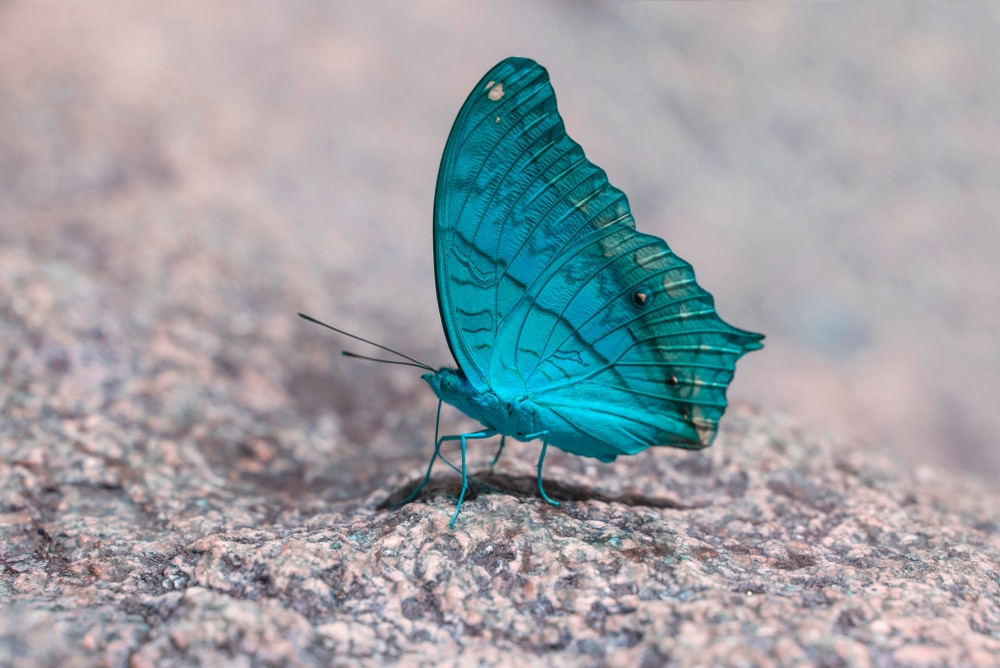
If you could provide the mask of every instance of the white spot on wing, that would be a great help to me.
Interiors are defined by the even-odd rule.
[[[498,82],[489,89],[488,96],[490,100],[495,102],[500,100],[505,94],[502,83]]]

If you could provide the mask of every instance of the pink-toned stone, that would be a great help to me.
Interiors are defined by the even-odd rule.
[[[265,521],[254,509],[264,499],[240,489],[212,486],[227,510],[209,527],[197,498],[155,523],[127,510],[131,499],[115,492],[95,507],[96,498],[63,503],[46,525],[56,550],[5,556],[12,607],[5,613],[6,643],[24,665],[29,656],[129,656],[133,665],[242,656],[256,661],[308,665],[340,658],[415,665],[445,651],[454,659],[533,665],[547,657],[622,665],[669,660],[684,663],[882,663],[886,657],[903,664],[988,664],[1000,649],[998,491],[967,477],[937,471],[933,481],[869,448],[803,431],[783,420],[737,407],[728,418],[714,461],[696,476],[686,472],[696,454],[661,451],[618,462],[619,476],[595,480],[570,457],[553,464],[546,476],[572,494],[555,510],[534,497],[531,464],[511,457],[491,479],[478,458],[476,479],[503,488],[469,498],[454,528],[448,528],[455,486],[442,481],[409,506],[380,511],[384,490],[349,504],[321,502],[307,518],[290,508]],[[710,500],[696,509],[657,508],[628,495],[633,486],[693,486],[693,496]],[[170,495],[184,499],[201,488],[202,466],[185,459]],[[77,525],[100,537],[99,558],[92,542],[69,539]],[[85,515],[103,507],[104,524],[98,529]],[[777,452],[775,444],[795,442],[796,458]],[[54,633],[63,634],[57,647],[33,644]],[[571,498],[587,488],[606,501]],[[846,464],[866,460],[868,473]],[[768,465],[780,456],[786,467]]]

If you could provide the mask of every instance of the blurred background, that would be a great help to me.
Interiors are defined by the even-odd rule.
[[[426,458],[434,401],[413,370],[371,366],[335,355],[347,343],[295,319],[300,310],[438,365],[452,364],[438,320],[432,268],[432,206],[437,166],[453,119],[471,88],[488,68],[508,55],[531,56],[548,68],[569,133],[629,196],[640,230],[664,237],[694,268],[725,320],[767,335],[766,348],[741,360],[729,398],[893,449],[911,459],[999,477],[1000,319],[1000,5],[993,3],[524,3],[177,0],[173,2],[2,0],[0,9],[0,319],[17,318],[36,356],[52,374],[74,370],[78,395],[52,410],[127,412],[118,399],[139,394],[169,420],[208,423],[221,387],[263,417],[290,403],[297,418],[318,426],[313,445],[339,439],[353,443],[358,456],[400,448]],[[8,371],[19,353],[7,348]]]

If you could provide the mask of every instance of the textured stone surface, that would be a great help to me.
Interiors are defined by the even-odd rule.
[[[540,5],[486,15],[449,4],[361,11],[334,3],[132,3],[0,3],[0,665],[323,665],[369,662],[541,665],[558,660],[617,665],[705,663],[993,664],[1000,649],[1000,496],[995,483],[945,471],[924,457],[995,473],[996,310],[981,309],[998,285],[993,255],[997,117],[987,46],[998,44],[998,15],[982,9],[823,9],[621,9]],[[475,444],[470,461],[479,488],[449,529],[458,479],[444,467],[417,502],[397,510],[382,506],[414,485],[430,452],[434,399],[415,373],[340,359],[338,340],[293,318],[301,309],[434,362],[447,358],[436,315],[429,251],[433,174],[451,120],[469,86],[487,66],[512,52],[532,55],[551,67],[574,134],[630,194],[642,229],[664,235],[692,261],[732,322],[768,333],[768,348],[742,361],[733,395],[847,423],[867,438],[857,442],[741,405],[727,414],[717,445],[705,453],[650,452],[607,465],[550,452],[544,477],[560,508],[540,504],[532,477],[537,445],[512,445],[491,474],[491,444]],[[906,461],[870,444],[885,439],[914,452]],[[469,427],[446,413],[446,430]],[[627,78],[601,69],[625,63]]]
[[[1000,650],[1000,492],[973,481],[923,468],[909,469],[867,448],[808,433],[785,421],[738,409],[730,417],[715,449],[701,454],[657,451],[604,466],[556,456],[546,472],[549,490],[563,505],[548,507],[534,494],[529,446],[513,446],[490,475],[487,452],[473,458],[480,490],[465,505],[454,528],[447,526],[459,480],[444,473],[410,506],[385,510],[386,490],[351,501],[324,499],[304,487],[279,489],[247,481],[277,457],[305,469],[317,465],[317,454],[250,447],[224,471],[209,464],[193,438],[136,443],[128,455],[97,446],[123,439],[116,427],[95,419],[72,438],[63,432],[64,456],[46,456],[41,441],[10,454],[4,463],[0,587],[6,600],[0,644],[13,666],[95,664],[146,666],[247,661],[262,665],[327,665],[341,661],[429,663],[539,664],[559,659],[622,666],[719,662],[878,665],[994,664]],[[402,494],[419,473],[389,486]]]

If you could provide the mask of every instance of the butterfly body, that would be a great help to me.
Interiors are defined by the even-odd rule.
[[[529,440],[526,436],[540,431],[541,422],[537,406],[527,394],[499,393],[490,388],[479,389],[473,386],[459,369],[443,368],[432,374],[426,374],[422,376],[441,400],[456,407],[464,413],[497,433],[520,440]]]
[[[548,443],[572,454],[593,457],[605,462],[613,461],[619,454],[633,454],[643,448],[634,449],[630,452],[622,450],[622,444],[589,443],[578,431],[564,429],[562,424],[552,412],[533,398],[528,391],[481,389],[475,388],[459,369],[443,368],[432,374],[422,375],[440,400],[453,406],[496,433],[525,442],[532,440],[540,433],[544,433]]]

